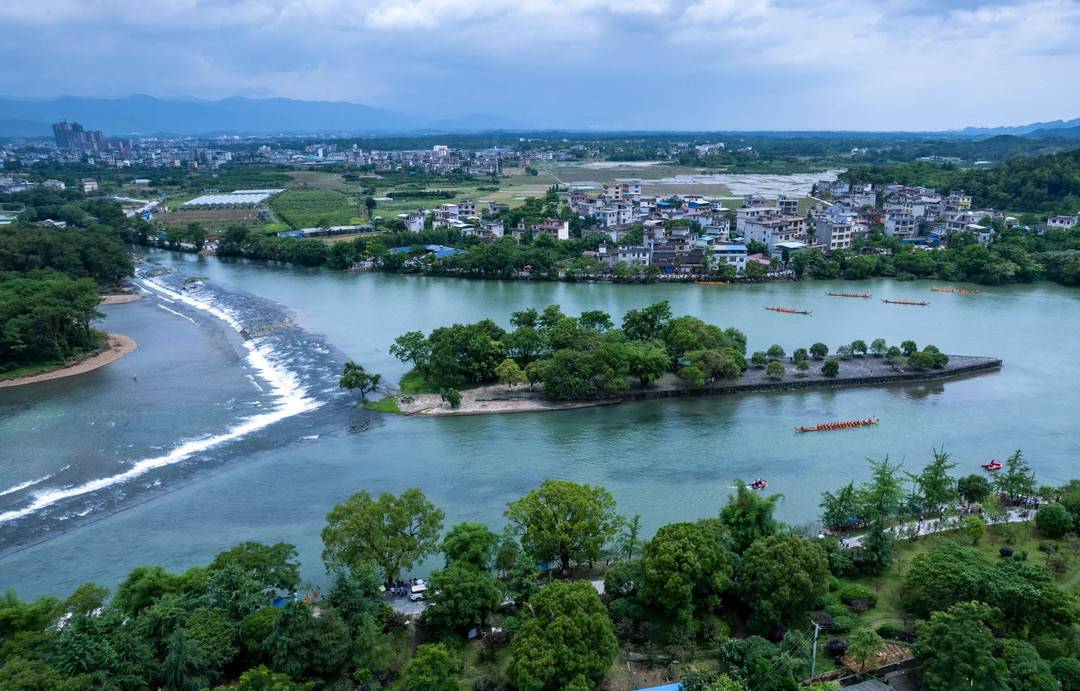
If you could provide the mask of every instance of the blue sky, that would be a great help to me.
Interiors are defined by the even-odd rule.
[[[1025,2],[877,1],[699,0],[314,0],[6,0],[0,4],[0,95],[40,98],[59,95],[114,96],[145,93],[161,97],[275,96],[359,102],[434,118],[481,112],[506,116],[526,126],[662,129],[943,129],[974,125],[1001,125],[1080,116],[1080,0]]]

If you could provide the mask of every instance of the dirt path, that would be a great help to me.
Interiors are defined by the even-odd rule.
[[[10,379],[0,380],[0,388],[14,387],[73,376],[85,373],[104,366],[124,356],[137,348],[137,343],[132,339],[124,335],[109,333],[107,337],[107,343],[103,348],[93,355],[69,366],[43,373]]]

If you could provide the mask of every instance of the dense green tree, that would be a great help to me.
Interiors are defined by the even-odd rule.
[[[1011,500],[1032,496],[1035,492],[1036,484],[1033,473],[1023,456],[1021,451],[1017,450],[1005,460],[1003,469],[994,475],[993,483],[995,491]]]
[[[820,342],[816,342],[810,346],[809,352],[815,359],[820,360],[825,358],[829,352],[828,346]]]
[[[589,353],[573,350],[559,350],[552,357],[543,373],[544,394],[555,400],[580,400],[594,397],[598,391],[594,378],[596,374],[593,356]]]
[[[503,340],[508,354],[520,360],[527,367],[533,359],[543,352],[545,347],[545,339],[535,327],[529,326],[521,326],[505,336]]]
[[[418,647],[416,653],[403,668],[399,684],[403,691],[459,691],[460,662],[444,644],[433,644]]]
[[[1076,691],[1080,690],[1080,659],[1073,657],[1063,657],[1055,659],[1051,663],[1051,668],[1052,672],[1061,685],[1062,691]]]
[[[430,354],[430,343],[421,331],[410,331],[397,337],[390,348],[389,353],[404,363],[411,364],[415,369],[422,370],[426,364]]]
[[[457,324],[433,330],[429,336],[430,353],[427,371],[430,378],[439,385],[459,387],[468,384],[478,384],[490,381],[494,378],[494,370],[506,357],[506,347],[500,340],[505,336],[505,332],[488,319],[474,324],[465,325]]]
[[[449,632],[464,634],[472,628],[482,629],[490,615],[498,606],[501,600],[501,592],[497,581],[491,573],[464,562],[454,562],[445,568],[432,573],[427,600],[428,604],[424,612],[424,620],[434,628]]]
[[[691,624],[695,611],[708,611],[718,604],[720,596],[732,583],[732,557],[718,537],[716,527],[706,522],[693,523],[674,523],[662,527],[646,545],[640,567],[644,578],[640,590],[641,599],[658,607],[685,624]]]
[[[500,542],[499,536],[483,524],[474,522],[463,522],[454,525],[447,533],[443,541],[442,547],[447,564],[460,563],[482,571],[490,568],[497,548]]]
[[[870,346],[870,351],[876,356],[880,357],[885,355],[888,349],[887,342],[882,338],[878,338],[873,340]]]
[[[783,364],[780,361],[774,360],[769,362],[767,369],[767,375],[772,378],[777,379],[783,378],[785,371]]]
[[[866,355],[868,351],[867,345],[865,341],[861,339],[857,339],[850,344],[850,348],[853,354],[857,354]]]
[[[527,381],[527,377],[522,369],[513,359],[507,358],[495,368],[494,374],[501,384],[505,384],[509,388]]]
[[[984,476],[973,474],[960,479],[957,483],[957,489],[960,496],[966,503],[971,504],[979,503],[985,500],[992,490],[989,482]]]
[[[926,691],[952,691],[959,688],[977,689],[981,691],[1005,691],[1009,688],[1005,681],[1007,675],[1004,663],[994,657],[995,641],[986,623],[991,617],[990,607],[978,602],[961,602],[944,611],[933,612],[929,621],[921,625],[914,651],[920,666],[920,677]]]
[[[588,329],[600,332],[604,332],[613,328],[614,324],[609,314],[601,310],[583,311],[579,318],[579,323],[582,328]]]
[[[208,685],[210,665],[206,652],[184,629],[178,629],[170,637],[168,643],[168,652],[163,662],[162,673],[167,688],[177,691],[199,691]]]
[[[1061,538],[1073,528],[1072,515],[1060,504],[1055,503],[1041,505],[1036,514],[1035,520],[1037,528],[1048,537],[1056,539]]]
[[[849,644],[847,652],[858,666],[857,672],[861,674],[867,670],[867,665],[874,660],[877,654],[885,650],[885,642],[879,634],[871,628],[864,627],[854,631],[849,637]]]
[[[778,622],[791,623],[804,616],[828,589],[827,581],[830,575],[826,555],[819,545],[793,535],[773,535],[755,541],[742,556],[737,579],[740,598],[751,609],[750,628],[759,633],[766,633]]]
[[[914,341],[910,340],[906,340],[901,342],[900,347],[902,352],[904,356],[909,357],[914,353],[918,351],[917,345]]]
[[[633,309],[626,312],[623,318],[622,327],[626,337],[632,340],[649,341],[662,337],[672,314],[669,301],[664,300],[639,310]]]
[[[1041,659],[1035,648],[1029,642],[1013,639],[1007,639],[1001,642],[1000,658],[1005,664],[1008,677],[1008,687],[1013,691],[1058,691],[1061,687],[1053,674],[1049,663]]]
[[[631,343],[627,348],[629,373],[639,379],[640,386],[644,388],[664,374],[668,367],[670,360],[667,350],[661,345],[649,342]]]
[[[822,374],[827,377],[833,378],[837,376],[840,369],[838,361],[835,359],[830,359],[825,362],[821,369]]]
[[[332,609],[321,609],[319,616],[315,616],[309,606],[301,602],[289,602],[274,623],[274,628],[266,642],[266,649],[274,671],[286,674],[295,679],[318,677],[328,679],[337,676],[350,661],[352,649],[349,630],[338,614]]]
[[[833,531],[843,530],[851,527],[860,519],[862,506],[862,499],[853,482],[850,482],[835,493],[827,491],[823,492],[820,507],[824,510],[821,519],[824,526]]]
[[[512,685],[522,691],[595,688],[606,674],[618,647],[607,612],[596,591],[587,581],[554,582],[544,587],[531,598],[529,610],[523,613],[518,633],[511,642],[512,659],[508,671],[508,678]]]
[[[295,682],[286,674],[271,672],[264,664],[245,671],[233,685],[218,687],[218,691],[310,691],[315,685],[311,682],[303,684]]]
[[[769,359],[776,360],[782,359],[785,355],[785,351],[779,344],[774,344],[770,346],[766,352],[766,354]]]
[[[270,545],[248,541],[218,554],[208,567],[211,572],[225,568],[230,565],[235,565],[250,573],[257,581],[267,587],[279,588],[285,590],[294,590],[300,583],[299,566],[295,546],[283,542]]]
[[[428,500],[418,488],[405,490],[399,497],[384,492],[375,500],[365,491],[358,492],[344,502],[336,505],[327,516],[327,526],[322,530],[323,559],[329,569],[356,568],[366,563],[374,563],[382,570],[385,578],[397,579],[403,569],[409,569],[418,560],[436,550],[444,513]]]
[[[509,504],[505,515],[521,536],[522,547],[535,558],[542,561],[558,560],[563,574],[569,576],[571,561],[594,561],[599,558],[603,547],[618,531],[621,520],[616,512],[614,499],[606,489],[564,480],[545,480],[541,486],[524,497]]]
[[[368,563],[338,571],[327,597],[327,603],[338,613],[353,632],[357,631],[367,620],[378,618],[384,607],[381,590],[382,586],[376,567]]]
[[[741,480],[736,480],[736,495],[729,495],[727,502],[720,512],[720,521],[730,530],[732,549],[737,553],[742,553],[755,541],[775,533],[782,527],[773,516],[776,504],[783,496],[776,494],[765,497],[752,490]]]
[[[381,379],[381,375],[368,373],[360,364],[350,361],[345,364],[339,383],[339,387],[343,389],[354,390],[359,390],[361,397],[361,401],[365,399],[367,393],[375,391],[377,388]]]
[[[916,478],[920,490],[927,507],[933,509],[950,504],[956,500],[958,494],[955,480],[949,475],[949,471],[956,467],[956,463],[950,461],[950,455],[943,450],[934,449],[932,462],[924,468]]]

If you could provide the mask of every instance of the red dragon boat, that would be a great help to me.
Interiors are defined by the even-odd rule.
[[[811,426],[800,426],[795,428],[795,431],[800,433],[839,430],[875,425],[879,423],[879,418],[867,418],[867,419],[851,421],[827,423]]]
[[[769,306],[765,306],[766,310],[789,314],[810,315],[812,312],[805,310],[799,310],[791,308]]]
[[[1003,464],[996,460],[992,460],[989,462],[981,465],[981,467],[990,472],[995,472],[1003,468]]]
[[[980,294],[980,291],[976,289],[941,288],[932,286],[931,290],[935,292],[949,293],[969,295],[976,295]]]
[[[929,306],[930,303],[926,301],[896,300],[891,300],[886,298],[882,300],[884,303],[891,304],[903,305],[920,306]]]
[[[872,295],[865,292],[861,294],[851,293],[842,293],[826,292],[827,296],[837,297],[852,298],[857,298],[868,299],[872,297]]]

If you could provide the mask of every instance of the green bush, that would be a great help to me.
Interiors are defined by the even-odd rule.
[[[868,600],[871,608],[876,606],[878,597],[876,592],[867,586],[856,583],[848,583],[841,587],[839,593],[841,599],[844,603],[849,605],[853,602],[859,600]]]
[[[843,615],[839,616],[834,616],[831,628],[831,632],[836,633],[846,633],[852,630],[855,626],[855,619],[849,615]]]

